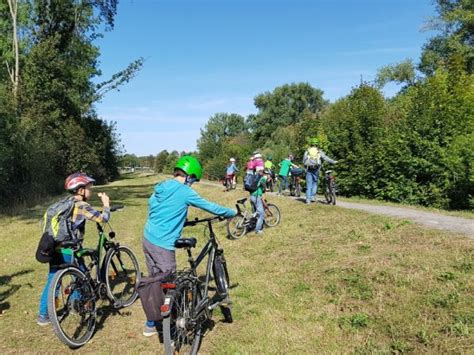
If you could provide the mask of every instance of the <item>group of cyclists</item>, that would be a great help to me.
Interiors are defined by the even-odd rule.
[[[142,241],[144,256],[149,275],[172,273],[176,271],[175,243],[181,236],[190,206],[196,207],[218,216],[229,218],[235,217],[239,211],[213,203],[202,198],[191,186],[202,178],[202,166],[195,157],[187,155],[181,157],[175,165],[173,177],[157,184],[148,200],[148,215]],[[288,177],[294,168],[306,172],[306,204],[315,201],[319,172],[322,160],[332,164],[337,163],[318,148],[318,139],[311,139],[309,146],[304,155],[303,162],[304,169],[296,165],[291,154],[279,163],[280,170],[275,175],[275,166],[270,155],[265,162],[260,152],[255,152],[246,165],[245,183],[253,181],[255,186],[250,190],[250,198],[258,215],[255,231],[258,235],[263,233],[264,215],[263,195],[268,187],[268,182],[274,180],[277,174],[280,181],[279,193],[288,188]],[[102,203],[102,212],[97,211],[87,202],[90,198],[95,180],[83,173],[76,173],[66,177],[65,190],[71,193],[73,204],[70,220],[71,238],[83,239],[86,221],[107,222],[110,218],[110,198],[104,193],[97,193]],[[47,297],[51,282],[57,272],[66,264],[70,264],[74,254],[70,248],[57,244],[49,264],[48,276],[41,296],[37,323],[42,326],[50,324],[48,313]],[[152,336],[157,334],[161,327],[160,321],[146,320],[143,336]],[[226,172],[235,186],[235,176],[238,171],[235,159],[231,157]]]
[[[294,163],[294,156],[290,154],[278,164],[279,169],[277,174],[276,172],[277,168],[273,161],[272,155],[268,155],[265,162],[261,153],[257,151],[253,154],[245,165],[246,171],[244,181],[253,175],[257,174],[264,177],[265,184],[262,188],[263,192],[268,191],[273,191],[277,179],[279,180],[278,187],[278,194],[282,194],[284,190],[288,189],[290,184],[293,188],[296,180],[296,179],[305,176],[306,184],[306,205],[316,201],[316,196],[318,187],[319,175],[322,162],[324,161],[330,164],[336,164],[337,161],[328,157],[319,147],[320,143],[318,138],[310,138],[308,147],[303,156],[302,167]],[[235,189],[236,181],[236,174],[238,171],[235,158],[230,158],[229,163],[226,169],[226,180],[231,180]],[[295,180],[290,181],[290,176]]]

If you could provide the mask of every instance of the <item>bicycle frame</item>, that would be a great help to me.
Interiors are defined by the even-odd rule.
[[[214,304],[210,304],[211,299],[208,295],[209,288],[209,284],[211,277],[211,272],[218,249],[218,245],[215,234],[212,228],[212,221],[219,219],[220,221],[220,216],[211,218],[186,222],[185,226],[192,226],[204,221],[207,222],[209,230],[209,239],[199,254],[196,259],[193,258],[191,248],[186,248],[190,268],[177,273],[177,277],[178,281],[182,277],[186,277],[191,276],[194,280],[198,280],[197,269],[208,255],[205,278],[205,282],[199,281],[197,285],[204,285],[204,289],[202,291],[202,297],[198,304],[195,304],[191,318],[195,321],[200,317],[203,312],[215,308],[221,300],[219,300]],[[166,283],[164,288],[175,288],[176,284],[170,283]],[[161,312],[164,317],[168,316],[170,309],[165,312]]]
[[[99,236],[96,249],[84,248],[82,246],[82,242],[74,241],[63,242],[63,247],[73,247],[73,258],[72,263],[64,264],[60,265],[59,268],[76,267],[84,273],[93,286],[94,294],[100,298],[104,295],[98,293],[101,291],[101,285],[105,284],[104,268],[105,266],[105,257],[102,257],[102,250],[105,250],[104,255],[106,255],[109,249],[118,247],[120,243],[113,242],[108,239],[103,227],[100,223],[96,223]],[[109,237],[114,238],[116,233],[110,228]],[[86,262],[85,257],[90,257],[91,261],[88,265]],[[111,265],[116,273],[117,271],[115,265]],[[106,224],[110,227],[109,223]]]

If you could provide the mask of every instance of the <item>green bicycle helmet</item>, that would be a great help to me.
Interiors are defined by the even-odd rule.
[[[320,143],[318,138],[310,138],[309,140],[309,144],[312,146],[316,146]]]
[[[179,169],[185,172],[188,176],[194,175],[197,181],[201,180],[202,174],[202,167],[200,163],[195,157],[188,155],[184,156],[182,156],[177,162],[175,166],[175,169]]]

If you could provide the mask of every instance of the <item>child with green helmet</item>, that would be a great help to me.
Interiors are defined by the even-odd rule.
[[[189,207],[193,206],[222,217],[232,217],[236,215],[236,211],[205,200],[195,191],[190,187],[193,183],[199,181],[202,176],[202,166],[194,156],[187,155],[180,158],[175,166],[173,179],[169,179],[155,185],[154,190],[148,201],[148,217],[144,229],[143,247],[149,276],[159,273],[170,273],[176,270],[175,243],[180,237],[185,223]],[[143,334],[148,337],[157,334],[158,323],[147,320]]]

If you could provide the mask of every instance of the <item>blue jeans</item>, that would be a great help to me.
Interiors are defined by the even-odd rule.
[[[281,181],[279,185],[279,189],[278,193],[280,193],[282,192],[282,187],[284,183],[284,188],[283,188],[285,191],[288,187],[288,176],[279,175],[279,178]]]
[[[263,227],[264,217],[264,209],[263,205],[262,198],[261,196],[250,196],[250,198],[254,205],[258,214],[258,218],[255,230],[257,231],[255,232],[261,231]]]
[[[319,169],[308,169],[306,173],[306,202],[310,202],[312,200],[316,198],[317,190],[318,187]]]
[[[49,270],[48,277],[41,296],[40,300],[39,311],[39,315],[42,317],[48,317],[48,308],[47,308],[49,288],[52,280],[56,273],[60,268],[56,267],[62,263],[72,263],[73,259],[73,256],[68,254],[58,253],[54,260],[54,264],[50,263],[49,266]]]

